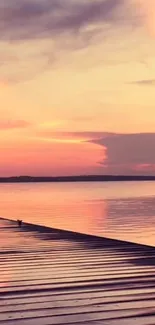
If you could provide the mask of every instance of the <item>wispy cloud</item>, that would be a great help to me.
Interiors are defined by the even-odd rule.
[[[7,45],[6,53],[11,53],[8,58],[4,53],[0,54],[0,74],[5,77],[8,82],[15,83],[19,81],[28,80],[35,77],[41,72],[47,70],[50,66],[63,59],[75,50],[92,46],[100,46],[104,40],[110,38],[111,42],[117,30],[119,30],[121,34],[125,27],[130,27],[137,26],[139,22],[138,14],[135,12],[130,0],[43,0],[6,0],[0,2],[0,40],[3,49]]]
[[[24,81],[36,77],[38,73],[43,72],[56,62],[59,61],[59,57],[64,58],[65,54],[82,47],[86,47],[95,42],[97,35],[102,35],[102,39],[108,36],[109,31],[114,26],[124,24],[125,18],[121,13],[123,9],[125,1],[123,0],[53,0],[6,0],[0,3],[0,41],[4,50],[0,55],[0,74],[10,83],[15,83],[19,81]]]
[[[155,79],[149,79],[151,80],[147,79],[149,80],[139,80],[128,83],[132,85],[145,86],[155,86]]]
[[[0,38],[8,40],[32,39],[36,38],[51,37],[53,35],[68,32],[73,32],[81,30],[81,29],[94,23],[101,24],[104,22],[116,22],[120,23],[121,17],[118,12],[124,4],[124,0],[98,0],[94,1],[88,0],[47,0],[42,1],[40,0],[7,0],[0,4]]]
[[[54,132],[54,131],[47,128],[48,129],[40,130],[36,131],[36,135],[39,137],[43,137],[49,139],[57,139],[55,138],[64,139],[78,139],[84,141],[92,141],[95,139],[102,139],[108,135],[110,135],[110,133],[98,132],[93,132],[89,131],[85,132],[86,131],[80,132],[68,132],[64,131],[60,132]]]
[[[11,120],[7,119],[9,120],[0,120],[0,130],[18,129],[20,129],[27,128],[31,126],[31,123],[27,121],[23,120]]]

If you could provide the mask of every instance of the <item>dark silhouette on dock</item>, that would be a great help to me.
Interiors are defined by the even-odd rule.
[[[17,220],[18,225],[21,229],[22,224],[22,220]]]

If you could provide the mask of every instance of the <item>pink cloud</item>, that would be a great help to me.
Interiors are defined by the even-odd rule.
[[[140,14],[143,22],[146,27],[151,35],[154,36],[155,36],[155,1],[153,0],[133,0],[134,4],[136,4],[138,11]]]
[[[9,120],[0,120],[0,130],[16,129],[21,128],[26,128],[30,126],[31,125],[30,122],[23,120],[11,120],[7,119]]]
[[[138,164],[134,166],[134,170],[136,170],[142,172],[150,171],[151,172],[155,172],[155,164]]]

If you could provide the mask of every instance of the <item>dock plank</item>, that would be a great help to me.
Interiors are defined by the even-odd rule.
[[[155,248],[147,246],[96,237],[27,224],[23,224],[22,228],[17,227],[16,222],[0,219],[0,227],[1,231],[0,244],[0,325],[63,325],[67,324],[94,325],[129,325],[133,324],[140,325],[155,325]]]

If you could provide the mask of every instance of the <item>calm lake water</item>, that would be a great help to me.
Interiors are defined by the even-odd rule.
[[[118,182],[100,183],[94,182],[92,183],[43,183],[21,184],[0,184],[0,215],[3,217],[8,217],[12,219],[22,218],[25,221],[53,227],[67,229],[86,233],[115,238],[123,239],[140,243],[150,244],[155,246],[155,182]]]

